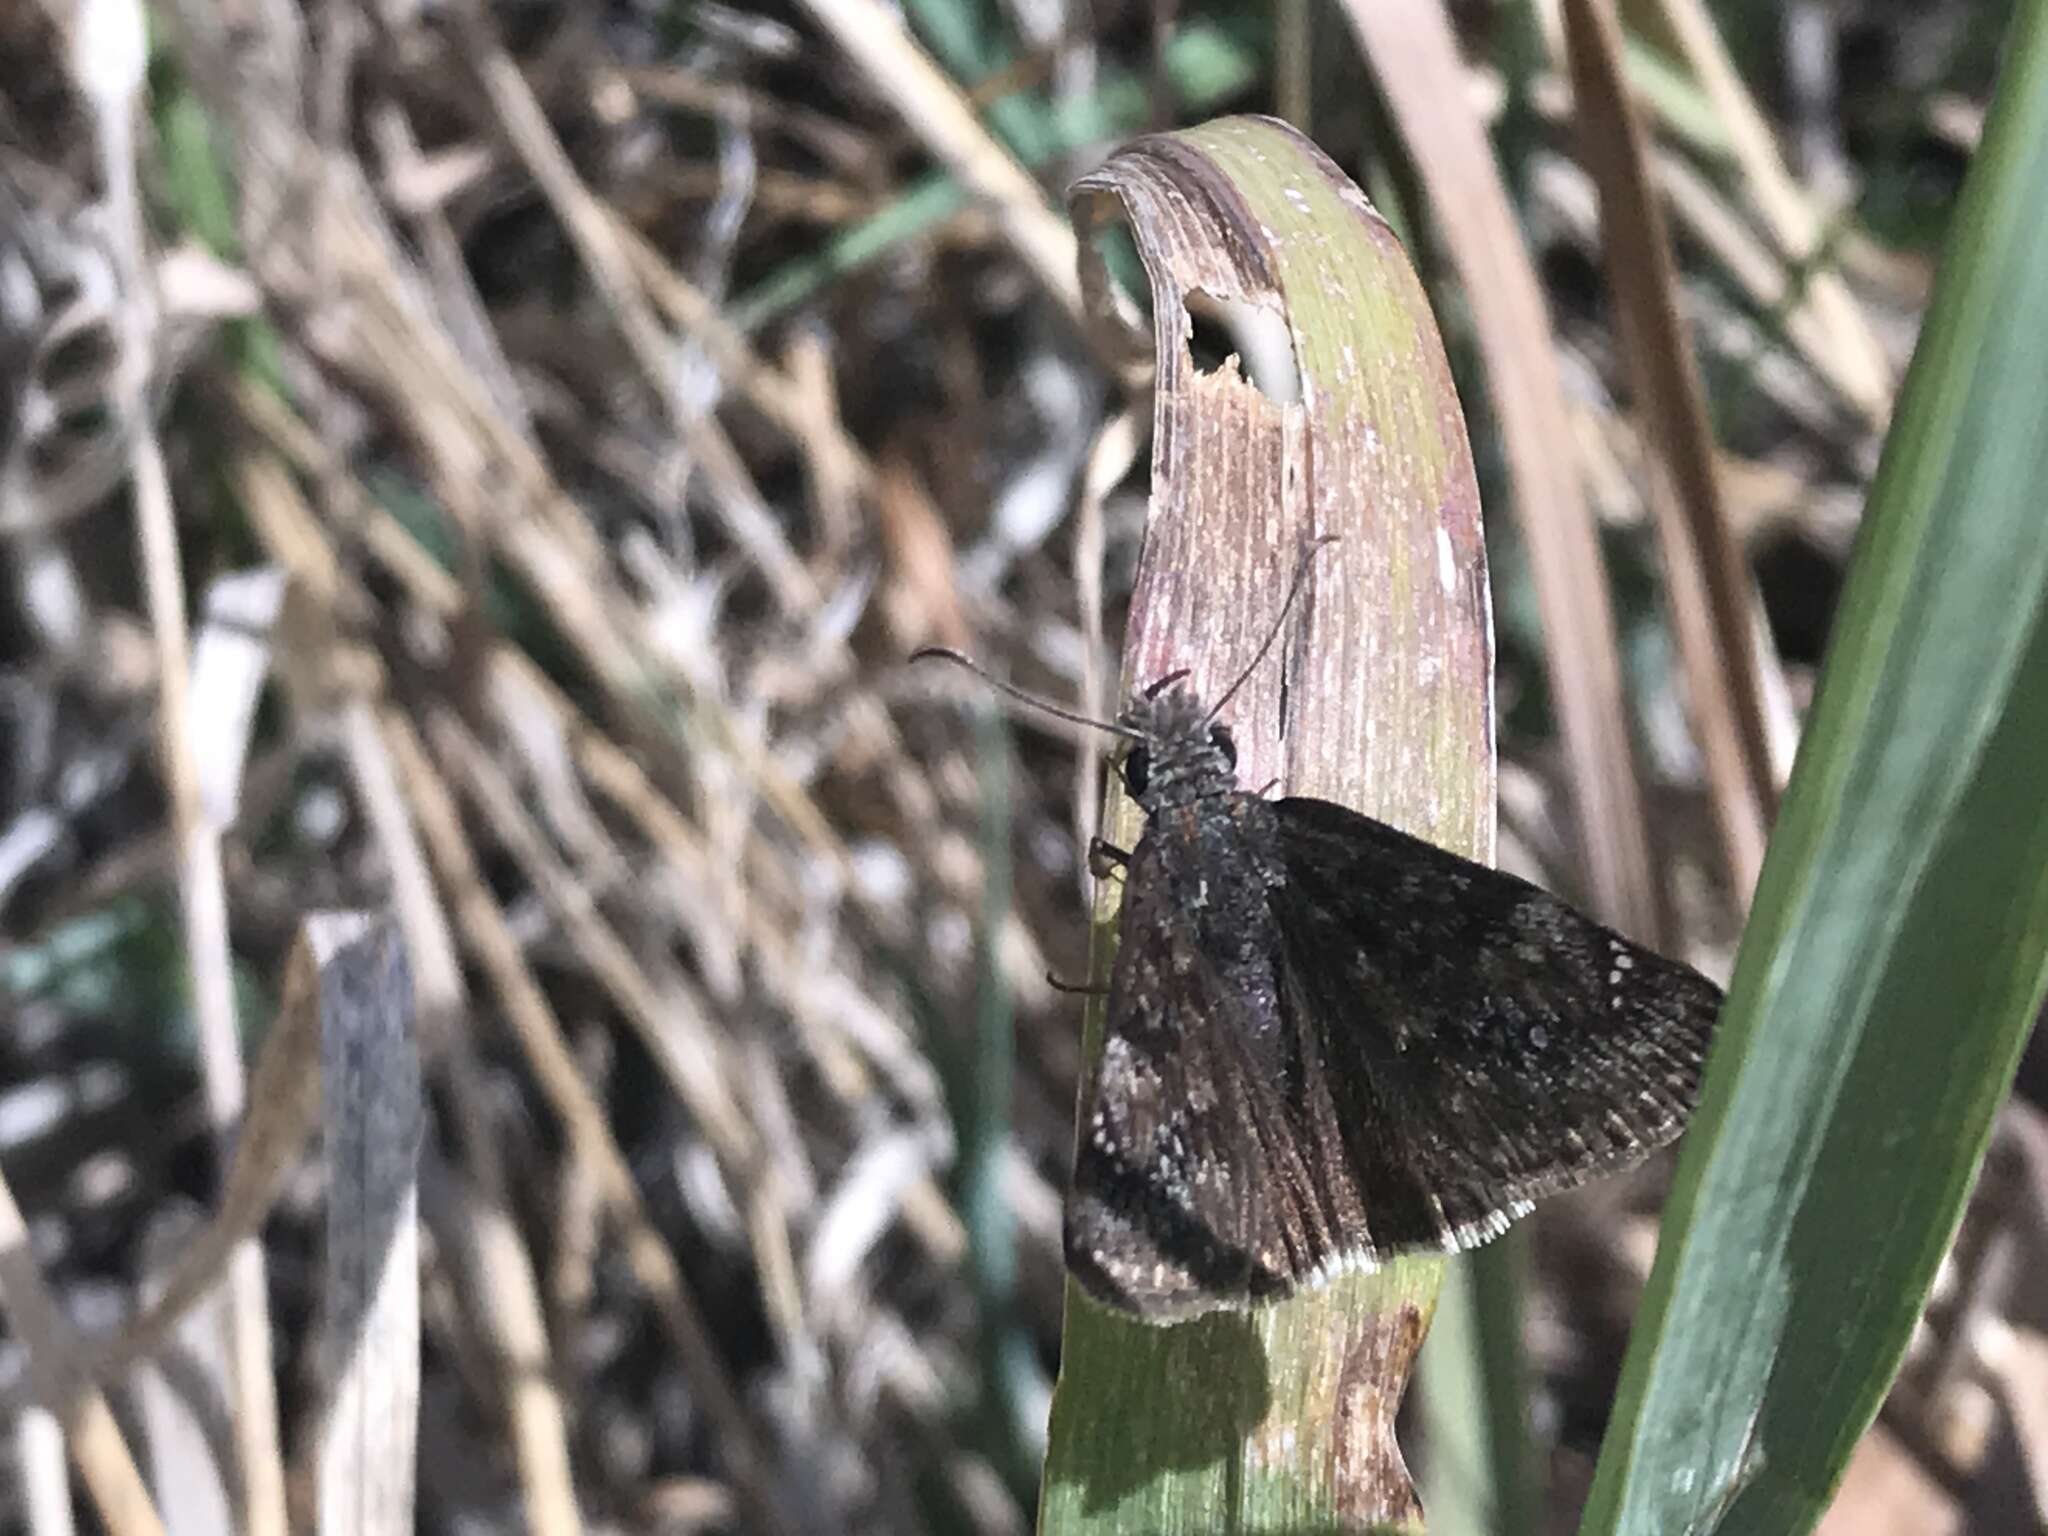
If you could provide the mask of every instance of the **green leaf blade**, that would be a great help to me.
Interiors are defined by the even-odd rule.
[[[1899,406],[1818,701],[1760,887],[1582,1531],[1587,1533],[1806,1530],[1823,1512],[1855,1442],[1880,1405],[1960,1211],[2048,975],[2048,834],[2041,811],[2048,746],[2048,551],[2040,498],[2048,479],[2048,399],[2033,343],[2048,319],[2048,8],[2033,4],[2020,21],[1986,141],[1965,194],[1941,287]]]

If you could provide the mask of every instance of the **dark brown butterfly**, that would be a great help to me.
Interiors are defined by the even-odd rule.
[[[1693,1105],[1722,993],[1709,980],[1598,925],[1542,890],[1327,800],[1262,798],[1238,788],[1231,735],[1209,709],[1174,675],[1136,697],[1114,723],[1094,722],[990,682],[1037,707],[1130,739],[1122,773],[1148,820],[1134,851],[1101,850],[1126,868],[1118,948],[1109,980],[1103,1050],[1086,1085],[1064,1240],[1067,1266],[1092,1297],[1150,1323],[1275,1300],[1343,1272],[1376,1268],[1402,1253],[1457,1251],[1494,1238],[1543,1196],[1625,1167],[1678,1136]]]
[[[1405,1252],[1462,1250],[1494,1238],[1543,1196],[1629,1165],[1678,1135],[1694,1102],[1721,993],[1710,981],[1599,926],[1544,891],[1326,800],[1261,798],[1236,787],[1232,738],[1189,691],[1174,684],[1135,699],[1117,723],[1138,737],[1123,763],[1128,785],[1149,819],[1128,864],[1101,1056],[1083,1095],[1078,1157],[1064,1225],[1067,1266],[1093,1297],[1150,1322],[1166,1322],[1277,1298],[1345,1271],[1372,1269]]]

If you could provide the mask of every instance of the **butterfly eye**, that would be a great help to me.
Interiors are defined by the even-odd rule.
[[[1210,727],[1209,736],[1210,742],[1222,755],[1229,766],[1235,769],[1237,758],[1234,739],[1226,727],[1219,725]]]
[[[1134,797],[1143,796],[1147,787],[1149,772],[1149,755],[1147,747],[1141,744],[1132,747],[1125,757],[1122,766],[1123,775],[1130,794]]]

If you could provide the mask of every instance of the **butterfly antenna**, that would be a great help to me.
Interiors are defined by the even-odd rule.
[[[1030,694],[995,676],[963,653],[941,646],[925,646],[912,652],[908,660],[941,659],[965,668],[998,692],[1024,705],[1059,719],[1133,740],[1142,741],[1146,739],[1143,733],[1113,722],[1100,720],[1072,711]]]
[[[1276,641],[1291,609],[1304,586],[1315,556],[1325,546],[1339,541],[1340,535],[1330,534],[1317,537],[1302,557],[1291,583],[1282,611],[1251,661],[1210,709],[1204,720],[1213,720],[1259,666]]]

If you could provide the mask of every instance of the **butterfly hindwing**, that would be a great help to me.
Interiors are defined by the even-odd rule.
[[[1495,1235],[1535,1199],[1620,1167],[1675,1138],[1697,1097],[1704,1054],[1722,996],[1708,980],[1604,929],[1529,883],[1467,860],[1330,802],[1292,798],[1275,804],[1284,877],[1271,890],[1287,988],[1324,1052],[1322,1067],[1379,1250],[1466,1247]]]

